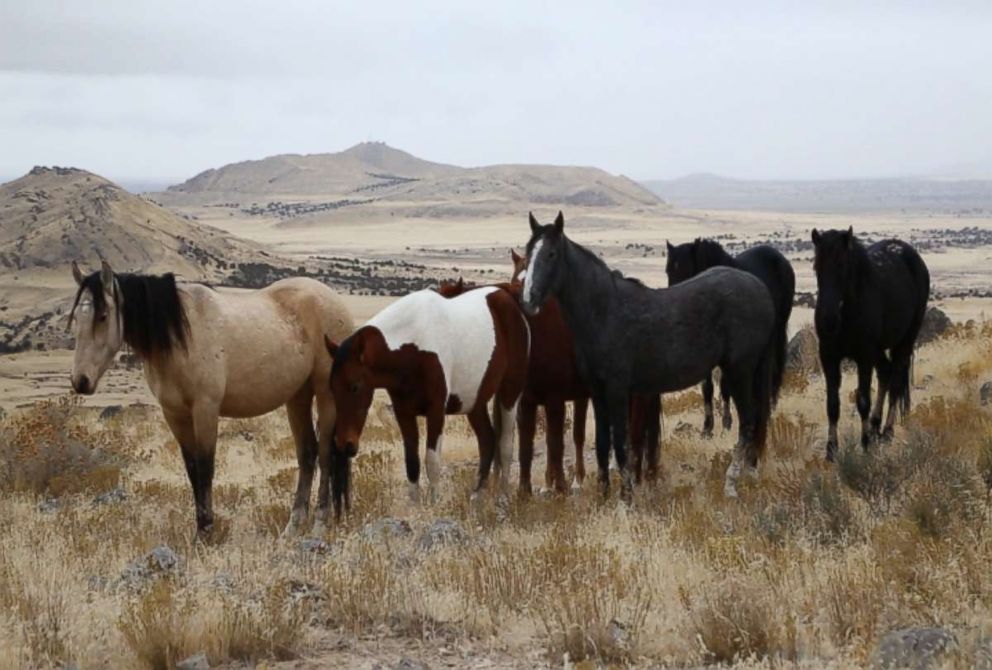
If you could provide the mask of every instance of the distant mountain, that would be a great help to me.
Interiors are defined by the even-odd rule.
[[[650,207],[664,204],[654,193],[626,177],[612,175],[596,168],[540,165],[502,165],[466,168],[427,161],[382,143],[362,143],[338,153],[305,155],[279,155],[259,160],[237,163],[206,171],[154,197],[170,206],[232,202],[241,205],[298,199],[325,200],[336,209],[342,206],[358,207],[383,204],[413,216],[456,214],[469,216],[519,210],[529,205],[584,207]]]
[[[183,218],[138,196],[95,174],[77,168],[35,167],[25,176],[0,186],[0,274],[40,268],[67,268],[73,259],[90,268],[104,258],[120,271],[174,271],[191,280],[226,275],[229,262],[260,256],[260,250],[250,243],[232,239],[224,232]]]
[[[975,179],[907,178],[820,180],[739,180],[701,172],[676,179],[644,181],[643,185],[674,206],[695,209],[728,209],[811,212],[866,212],[904,210],[953,212],[976,210],[992,210],[992,181]]]

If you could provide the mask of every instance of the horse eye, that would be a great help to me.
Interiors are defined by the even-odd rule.
[[[349,391],[354,394],[358,392],[359,390],[359,384],[357,383],[352,383],[349,387]]]

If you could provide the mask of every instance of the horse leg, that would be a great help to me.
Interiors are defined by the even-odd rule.
[[[312,394],[308,388],[300,391],[286,404],[286,409],[291,431],[295,442],[298,467],[297,485],[289,521],[283,532],[283,536],[291,536],[298,533],[308,514],[312,485],[318,451],[318,443],[314,432],[312,414]]]
[[[662,425],[662,400],[660,394],[652,396],[648,405],[648,416],[646,424],[646,457],[647,461],[646,470],[646,481],[655,481],[659,476],[660,444]]]
[[[413,409],[403,404],[397,404],[395,399],[393,403],[395,417],[403,440],[405,461],[410,501],[418,504],[420,500],[419,490],[420,460],[418,447],[419,443],[419,431],[416,414]]]
[[[841,380],[840,360],[823,361],[821,356],[821,364],[824,372],[827,394],[826,400],[828,420],[828,438],[826,446],[826,459],[829,463],[834,461],[838,445],[837,425],[839,420],[840,406],[839,396]]]
[[[197,500],[198,474],[196,441],[192,418],[188,415],[172,413],[164,410],[164,415],[171,432],[179,444],[185,467],[194,497],[197,513],[198,528],[200,518]]]
[[[724,431],[728,431],[732,429],[731,395],[729,387],[725,380],[723,379],[723,375],[721,372],[721,382],[720,386],[722,402],[722,426]]]
[[[557,493],[564,494],[567,489],[565,479],[563,462],[564,454],[564,440],[565,402],[558,397],[544,404],[547,422],[547,470],[550,476],[550,488]]]
[[[602,494],[604,498],[608,495],[609,485],[610,432],[610,419],[605,394],[601,391],[597,391],[592,395],[595,423],[596,421],[596,456],[598,467],[598,478]]]
[[[441,467],[440,454],[442,443],[445,416],[443,405],[439,404],[428,410],[426,421],[427,438],[426,451],[426,467],[428,479],[430,501],[436,503],[441,476]]]
[[[714,421],[714,410],[713,403],[714,385],[712,379],[712,370],[706,377],[702,383],[702,391],[704,402],[704,423],[702,435],[705,439],[713,437]]]
[[[586,435],[586,421],[589,401],[587,397],[573,401],[573,440],[575,448],[574,478],[571,487],[573,491],[580,490],[585,477],[584,450]]]
[[[642,469],[647,416],[647,397],[632,393],[630,398],[629,421],[630,466],[635,482],[640,485],[642,478]]]
[[[212,528],[214,517],[212,509],[212,483],[215,465],[215,453],[218,430],[218,411],[216,407],[200,405],[193,408],[193,429],[195,437],[195,451],[193,455],[197,482],[194,488],[194,497],[196,501],[198,530],[202,533],[208,533]]]
[[[534,441],[536,429],[536,418],[537,404],[529,399],[522,398],[519,404],[519,410],[517,416],[519,435],[519,448],[520,470],[519,493],[523,496],[530,496],[532,492],[531,473],[534,450]]]
[[[726,382],[738,414],[738,439],[734,447],[731,462],[725,474],[725,484],[724,493],[726,497],[734,498],[738,497],[737,482],[744,466],[751,468],[755,467],[753,450],[755,411],[751,381],[745,376],[739,376],[735,373],[728,374],[725,369],[722,384]]]
[[[492,466],[496,442],[495,432],[485,403],[477,403],[476,407],[466,416],[477,438],[480,459],[479,463],[477,484],[473,493],[473,498],[477,497],[479,493],[486,485]]]
[[[621,498],[624,502],[631,503],[633,498],[633,478],[628,465],[628,456],[627,452],[628,440],[628,426],[627,421],[630,410],[630,392],[626,389],[614,389],[609,395],[609,408],[614,454],[618,470],[621,477]]]
[[[910,391],[910,366],[915,342],[915,338],[900,343],[891,349],[892,363],[888,395],[890,400],[884,429],[882,435],[882,439],[889,440],[894,436],[894,426],[897,413],[901,411],[908,411],[910,403],[909,399]]]
[[[336,408],[332,395],[328,393],[317,393],[317,410],[318,416],[317,439],[320,474],[318,490],[317,507],[313,530],[314,536],[322,536],[326,530],[329,513],[329,493],[333,451],[333,435],[336,419]],[[342,502],[345,510],[350,511],[350,500],[347,494]],[[335,509],[335,514],[340,518],[341,510]],[[339,457],[350,458],[342,453]],[[350,462],[346,467],[350,467]]]
[[[513,458],[514,437],[516,418],[516,411],[517,401],[516,397],[505,403],[501,393],[494,398],[495,411],[499,413],[499,420],[494,432],[498,443],[498,451],[501,491],[505,492],[509,490],[510,482],[510,476]]]
[[[888,392],[891,379],[892,365],[884,350],[879,352],[876,357],[875,366],[878,379],[878,386],[876,394],[876,399],[871,413],[870,420],[872,431],[875,437],[881,436],[881,428],[883,408],[886,396]]]
[[[871,409],[871,404],[870,399],[871,393],[872,361],[867,359],[860,358],[857,362],[858,378],[858,384],[856,392],[856,405],[862,423],[861,444],[863,449],[867,450],[870,442],[870,436],[869,413]]]

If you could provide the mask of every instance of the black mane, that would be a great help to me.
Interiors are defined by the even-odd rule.
[[[625,276],[621,271],[610,267],[602,258],[586,247],[570,240],[567,240],[573,250],[580,252],[600,267],[610,274],[613,279],[618,279],[627,281],[639,286],[648,287],[638,278]]]
[[[725,250],[719,242],[711,239],[697,238],[694,244],[695,263],[696,271],[700,272],[715,266],[723,266],[736,267],[735,259]]]
[[[168,273],[161,276],[129,274],[115,274],[116,284],[113,288],[115,299],[122,308],[123,334],[124,342],[143,359],[156,355],[170,355],[177,347],[186,350],[190,333],[187,315],[179,295],[174,274]],[[101,273],[97,271],[84,278],[78,289],[73,306],[73,314],[84,290],[89,290],[92,297],[94,314],[98,315],[108,310]],[[118,287],[121,295],[117,295]]]

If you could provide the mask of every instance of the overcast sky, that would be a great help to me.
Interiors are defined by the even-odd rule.
[[[424,158],[467,166],[506,162],[532,162],[593,165],[636,178],[672,177],[702,171],[747,178],[803,178],[981,173],[992,177],[992,1],[866,2],[723,1],[637,2],[368,2],[191,2],[3,0],[0,4],[0,178],[20,175],[36,164],[73,165],[119,179],[181,180],[209,167],[275,154],[337,151],[363,140],[380,140]]]

